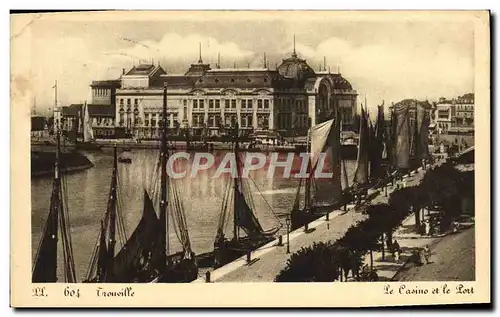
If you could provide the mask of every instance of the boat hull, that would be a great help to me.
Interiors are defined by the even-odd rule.
[[[274,240],[274,237],[260,236],[262,237],[246,237],[238,239],[227,240],[227,239],[217,244],[215,244],[214,251],[201,254],[196,257],[196,260],[198,267],[203,268],[212,267],[216,269],[234,261],[249,252],[257,249]]]

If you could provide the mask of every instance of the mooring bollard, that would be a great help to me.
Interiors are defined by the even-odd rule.
[[[307,232],[308,230],[308,223],[306,223],[304,227],[304,231]]]
[[[206,282],[209,283],[210,283],[210,279],[211,275],[210,271],[207,271],[206,274]]]
[[[247,254],[247,263],[250,263],[251,261],[251,251],[248,251]]]
[[[329,221],[329,213],[326,213],[326,221]]]
[[[278,238],[278,246],[283,246],[283,238],[281,234]]]

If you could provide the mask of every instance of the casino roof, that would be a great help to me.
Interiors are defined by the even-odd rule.
[[[92,81],[92,83],[90,86],[93,88],[120,88],[121,86],[121,81],[120,79],[117,79],[113,80],[108,80]]]
[[[154,66],[156,65],[148,64],[141,64],[137,66],[133,66],[125,75],[147,75],[151,74],[156,67]]]

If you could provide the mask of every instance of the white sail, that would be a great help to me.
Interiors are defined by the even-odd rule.
[[[319,153],[324,152],[327,144],[328,140],[334,121],[334,119],[332,119],[319,124],[312,127],[310,132],[311,142],[311,165],[313,169],[316,165],[318,160]]]
[[[311,140],[311,165],[314,171],[315,170],[319,160],[319,155],[321,152],[323,156],[323,167],[318,167],[321,171],[326,167],[325,172],[332,173],[331,183],[327,184],[323,182],[318,182],[314,185],[315,189],[316,204],[326,203],[330,204],[335,203],[340,201],[342,196],[341,175],[340,148],[340,122],[336,122],[335,119],[332,119],[312,127],[310,132]]]
[[[86,103],[84,106],[84,117],[83,132],[84,142],[89,142],[95,139],[94,138],[91,122],[89,115],[88,109],[88,105]]]

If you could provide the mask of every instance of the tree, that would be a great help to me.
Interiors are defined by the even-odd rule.
[[[377,250],[380,246],[378,239],[380,233],[370,222],[369,218],[365,220],[357,223],[349,228],[343,238],[338,241],[340,245],[345,247],[349,250],[361,255],[365,254],[370,251],[370,264],[373,269],[373,256],[372,251]]]
[[[441,215],[440,228],[441,232],[448,230],[451,226],[453,219],[461,214],[461,203],[462,199],[461,194],[461,190],[463,183],[461,179],[461,173],[457,170],[449,163],[446,163],[426,173],[421,183],[422,189],[425,193],[426,199],[426,205],[431,208],[438,207]]]
[[[331,282],[337,280],[339,277],[339,270],[340,266],[338,262],[337,253],[337,249],[333,244],[321,242],[319,243],[315,243],[311,246],[302,248],[288,259],[286,267],[277,275],[274,281],[277,282]]]
[[[379,204],[373,205],[368,206],[367,211],[366,211],[369,216],[370,221],[372,225],[380,234],[379,238],[381,242],[382,259],[385,260],[385,253],[384,242],[386,242],[387,249],[390,249],[392,246],[392,236],[395,229],[401,224],[400,217],[392,205],[383,203]]]

